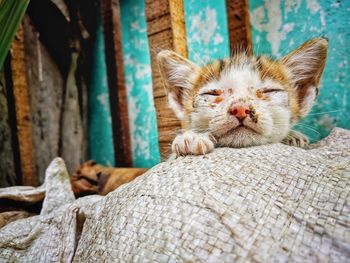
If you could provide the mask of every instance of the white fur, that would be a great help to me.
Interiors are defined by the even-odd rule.
[[[179,120],[183,120],[184,118],[184,112],[182,104],[179,103],[178,98],[176,98],[176,94],[173,93],[175,92],[169,92],[168,97],[168,103],[170,108],[172,109]]]
[[[301,108],[300,116],[305,116],[310,111],[313,104],[317,95],[317,88],[315,85],[315,78],[320,76],[322,72],[325,61],[324,53],[326,49],[328,44],[325,39],[320,39],[312,45],[307,45],[303,48],[298,49],[283,59],[282,60],[286,66],[289,77],[291,81],[291,85],[294,87],[296,94],[300,88],[299,84],[303,82],[302,89],[306,89],[305,94],[300,103],[300,110]]]
[[[180,64],[175,61],[169,61],[169,65],[166,66],[169,67],[169,72],[168,70],[169,76],[169,81],[172,86],[180,87],[185,89],[189,89],[191,88],[193,83],[192,82],[193,76],[192,78],[194,68],[189,64]]]
[[[194,68],[187,64],[180,64],[175,62],[171,62],[168,66],[170,67],[169,74],[169,83],[172,87],[176,87],[176,89],[169,89],[168,95],[168,99],[169,105],[173,110],[175,114],[180,120],[184,120],[184,111],[183,102],[186,98],[188,92],[191,88],[193,84],[193,80],[195,76],[195,72]]]
[[[319,47],[318,49],[317,46],[310,46],[300,51],[296,52],[286,61],[286,65],[289,71],[290,77],[293,82],[296,83],[305,79],[311,78],[315,72],[315,68],[316,69],[320,67]]]
[[[181,57],[175,53],[171,51],[164,50],[158,53],[157,57],[160,66],[164,71],[160,71],[166,74],[162,77],[166,82],[168,96],[168,100],[170,108],[172,108],[176,116],[181,120],[184,118],[184,110],[183,103],[186,99],[188,91],[192,88],[194,79],[196,75],[197,66],[188,60]]]
[[[301,113],[300,111],[301,116],[306,116],[307,114],[311,109],[315,101],[316,97],[316,92],[317,88],[316,87],[312,85],[307,90],[302,102],[301,103]]]
[[[200,89],[194,100],[195,108],[191,115],[191,128],[194,129],[208,131],[215,136],[218,142],[218,146],[241,147],[270,143],[279,142],[287,135],[290,128],[290,121],[291,115],[288,103],[288,96],[287,92],[274,92],[265,95],[269,97],[268,101],[257,98],[256,93],[258,89],[270,88],[283,89],[280,84],[270,79],[261,80],[258,73],[248,66],[245,67],[233,68],[225,72],[219,80],[213,80]],[[243,122],[248,128],[238,127],[239,123],[238,119],[228,114],[228,110],[234,103],[244,103],[250,107],[254,108],[259,116],[257,124],[248,116]],[[220,104],[214,104],[215,97],[201,95],[213,89],[219,89],[225,91],[221,96],[223,100]],[[229,89],[232,89],[233,93],[228,93]],[[210,106],[215,105],[215,107]]]

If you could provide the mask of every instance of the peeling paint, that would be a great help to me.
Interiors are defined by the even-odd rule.
[[[309,9],[311,13],[311,14],[315,14],[317,12],[321,9],[321,7],[317,0],[306,0],[308,10]]]
[[[193,42],[194,41],[199,42],[203,41],[205,45],[208,45],[215,32],[217,28],[217,15],[216,10],[206,7],[206,9],[198,14],[197,15],[193,15],[192,20],[191,29],[190,29],[193,33],[191,37]]]
[[[282,24],[282,11],[280,7],[282,3],[278,0],[272,0],[268,1],[264,1],[266,6],[260,6],[252,11],[251,18],[251,23],[255,29],[262,33],[267,31],[266,40],[270,42],[272,54],[277,56],[281,54],[279,53],[281,41],[286,39],[287,34],[294,29],[294,23],[288,23]]]
[[[350,1],[341,0],[332,3],[326,0],[265,0],[264,2],[257,0],[250,0],[250,6],[254,52],[259,53],[271,54],[278,57],[285,54],[295,48],[308,39],[322,35],[329,37],[329,51],[327,63],[321,84],[321,91],[316,103],[308,117],[298,124],[297,129],[307,134],[314,141],[318,140],[328,135],[331,129],[335,126],[350,129],[350,99],[347,94],[350,88],[350,56],[348,51],[348,47],[350,42]]]
[[[97,100],[99,101],[101,105],[104,109],[106,112],[109,108],[108,109],[109,105],[109,100],[108,102],[109,98],[108,93],[102,93],[97,96]]]
[[[301,0],[286,0],[285,3],[285,16],[287,16],[289,12],[294,11],[294,13],[298,12],[299,9],[301,4]]]
[[[184,2],[187,38],[189,57],[190,59],[199,64],[205,64],[214,59],[226,57],[230,54],[229,49],[228,35],[226,11],[225,0],[219,0],[215,1],[205,0],[200,1],[192,0],[185,0]]]

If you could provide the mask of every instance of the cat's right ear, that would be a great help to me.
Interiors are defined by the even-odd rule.
[[[165,50],[157,53],[157,58],[161,74],[165,84],[167,90],[168,98],[169,105],[180,120],[184,120],[184,103],[186,100],[190,90],[192,89],[194,81],[199,71],[199,67],[187,59],[183,57],[172,51]]]

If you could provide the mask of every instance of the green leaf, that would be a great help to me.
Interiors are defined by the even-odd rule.
[[[0,0],[0,70],[2,67],[5,59],[9,49],[12,41],[18,28],[30,0]]]

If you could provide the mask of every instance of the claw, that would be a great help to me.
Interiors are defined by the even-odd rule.
[[[184,141],[185,146],[185,150],[186,154],[190,153],[190,149],[189,142],[186,138]]]
[[[181,155],[181,154],[179,145],[175,144],[176,157],[182,156]]]
[[[305,148],[309,143],[308,138],[303,134],[299,132],[293,131],[294,130],[290,131],[286,138],[282,141],[284,143],[291,146],[295,146]]]
[[[209,152],[212,151],[215,146],[216,139],[211,135],[207,133],[196,133],[192,131],[187,131],[182,134],[177,135],[172,144],[172,151],[176,157],[190,155],[204,155]]]
[[[201,154],[202,155],[206,154],[205,153],[203,147],[204,146],[200,143],[198,143],[197,148],[197,152]]]
[[[217,143],[217,139],[211,134],[209,134],[209,138],[216,144]]]

